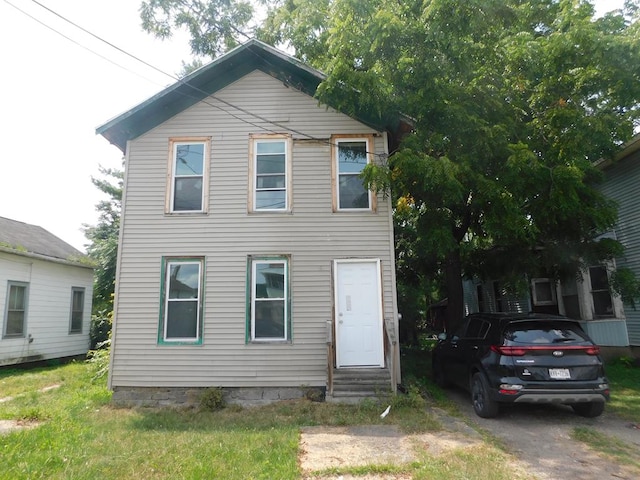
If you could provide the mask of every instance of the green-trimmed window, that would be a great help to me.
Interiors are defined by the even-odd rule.
[[[84,314],[84,310],[85,288],[79,287],[72,287],[71,312],[69,333],[82,333],[82,327]]]
[[[202,322],[203,258],[186,258],[174,259],[164,259],[164,272],[162,286],[162,296],[163,300],[161,316],[161,323],[159,339],[159,343],[201,343]]]
[[[252,342],[273,341],[287,341],[291,339],[289,271],[289,258],[284,256],[276,257],[253,257],[249,258],[248,299],[248,340]]]
[[[19,338],[25,336],[28,299],[28,283],[22,282],[8,281],[7,298],[4,319],[3,337],[8,338]]]

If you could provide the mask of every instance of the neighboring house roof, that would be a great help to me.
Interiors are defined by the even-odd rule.
[[[154,128],[184,110],[220,90],[256,69],[268,74],[288,85],[313,97],[319,84],[326,78],[323,73],[306,65],[301,61],[257,40],[252,39],[193,72],[149,99],[97,128],[96,133],[102,135],[124,152],[127,141],[136,138]],[[385,118],[373,112],[355,111],[351,116],[361,122],[380,131],[390,128],[396,129],[399,123],[398,119]]]
[[[620,161],[625,159],[640,150],[640,133],[637,134],[630,140],[623,145],[622,146],[620,151],[616,155],[614,160],[608,159],[602,159],[594,163],[599,168],[604,170]]]
[[[5,218],[0,216],[0,250],[21,255],[40,258],[46,260],[91,268],[88,257],[81,252],[41,227]]]

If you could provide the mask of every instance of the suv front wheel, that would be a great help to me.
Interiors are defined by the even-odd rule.
[[[471,383],[471,397],[474,410],[477,415],[483,418],[492,418],[496,416],[500,410],[497,402],[490,398],[490,395],[487,383],[484,377],[481,373],[475,373],[472,378]]]

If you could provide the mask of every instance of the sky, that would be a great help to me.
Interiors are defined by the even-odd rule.
[[[0,142],[2,146],[0,157],[0,216],[40,226],[83,252],[88,242],[83,232],[83,224],[94,225],[99,221],[95,205],[107,197],[91,183],[91,177],[102,178],[99,168],[122,168],[122,153],[101,136],[95,135],[95,128],[140,103],[174,82],[171,78],[133,59],[76,28],[31,0],[0,0]],[[183,63],[192,60],[186,33],[177,34],[170,40],[161,41],[142,31],[138,10],[141,0],[36,0],[41,4],[99,37],[171,75],[177,75]],[[598,13],[621,7],[623,0],[597,0]],[[65,35],[68,39],[55,32],[51,28]]]

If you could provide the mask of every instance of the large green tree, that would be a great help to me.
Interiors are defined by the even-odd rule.
[[[400,252],[400,269],[411,259],[412,270],[398,272],[402,282],[434,277],[429,271],[441,273],[446,282],[450,328],[462,318],[462,273],[516,279],[527,273],[559,277],[576,272],[583,263],[598,261],[620,253],[620,245],[610,240],[598,241],[598,235],[614,226],[617,208],[594,188],[600,175],[593,163],[602,157],[609,158],[632,133],[640,99],[640,40],[636,10],[630,1],[627,10],[595,20],[590,3],[566,0],[375,1],[338,0],[316,7],[330,13],[322,29],[299,21],[298,11],[316,2],[288,2],[270,16],[287,24],[285,29],[272,24],[272,32],[293,31],[289,40],[303,58],[318,50],[326,53],[314,57],[329,75],[320,94],[346,108],[358,104],[374,109],[402,111],[414,120],[414,128],[387,163],[370,169],[367,179],[375,188],[392,191],[401,198],[400,208],[414,213],[396,225],[403,239],[407,231],[414,232],[411,247]],[[271,38],[282,40],[279,32]]]
[[[616,207],[595,188],[601,175],[594,164],[599,158],[611,158],[622,142],[630,138],[639,115],[640,87],[640,40],[637,1],[627,2],[626,9],[595,20],[591,3],[578,0],[283,0],[274,2],[258,34],[266,41],[294,48],[296,55],[328,74],[318,93],[320,99],[348,111],[358,106],[380,114],[397,110],[412,119],[413,129],[402,140],[387,162],[370,167],[365,176],[371,187],[392,194],[397,202],[396,225],[399,235],[399,281],[407,286],[419,282],[425,288],[438,276],[446,279],[444,292],[449,298],[449,328],[454,327],[462,316],[462,276],[472,274],[515,279],[530,273],[559,277],[577,271],[583,263],[602,260],[620,253],[620,245],[610,240],[598,241],[598,235],[610,229],[616,220]]]
[[[96,209],[99,213],[98,223],[94,226],[85,225],[85,236],[91,242],[87,247],[87,252],[97,265],[94,277],[93,306],[93,313],[99,316],[104,316],[113,310],[113,302],[120,222],[123,182],[123,171],[118,169],[107,169],[100,166],[100,172],[103,178],[92,178],[92,183],[108,197],[97,204]]]

